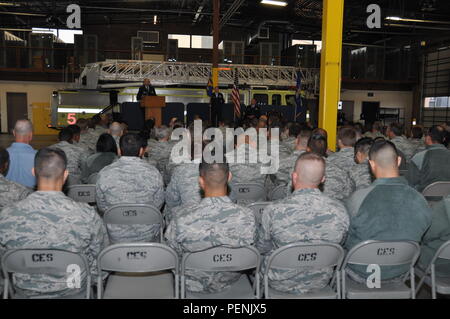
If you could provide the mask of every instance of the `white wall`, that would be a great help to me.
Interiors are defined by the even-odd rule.
[[[54,82],[43,82],[9,81],[0,81],[0,105],[1,127],[2,134],[8,132],[7,109],[7,97],[6,99],[7,92],[27,93],[28,117],[31,121],[33,117],[32,112],[32,103],[51,103],[52,92],[57,90],[66,88],[69,84]]]
[[[385,108],[402,108],[404,111],[405,123],[408,128],[411,122],[413,99],[413,91],[374,91],[348,90],[344,90],[341,94],[341,101],[354,101],[354,116],[353,121],[359,121],[362,108],[362,102],[380,102],[380,107]],[[369,92],[374,93],[372,97],[367,96]]]

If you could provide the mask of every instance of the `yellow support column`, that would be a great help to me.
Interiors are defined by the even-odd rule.
[[[212,69],[212,76],[213,88],[214,88],[219,85],[219,68],[215,67],[214,67]]]
[[[342,43],[343,21],[344,0],[323,0],[322,35],[321,67],[320,74],[319,122],[319,127],[328,131],[328,144],[330,149],[335,150],[336,146],[337,115],[338,111],[338,103],[340,99],[341,75]]]

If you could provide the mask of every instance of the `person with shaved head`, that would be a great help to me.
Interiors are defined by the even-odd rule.
[[[399,176],[399,166],[401,162],[401,158],[394,144],[389,141],[379,140],[374,142],[369,151],[369,164],[376,179],[369,187],[356,191],[349,199],[346,204],[351,219],[349,231],[345,246],[348,250],[360,243],[367,240],[383,240],[387,241],[406,240],[420,242],[423,235],[430,225],[432,213],[424,197],[410,186],[405,178]],[[410,269],[401,266],[382,266],[381,271],[381,280],[396,280]],[[347,272],[353,279],[359,282],[364,282],[369,274],[364,266],[350,266]]]
[[[286,198],[275,202],[264,209],[261,222],[257,231],[257,241],[256,246],[264,257],[263,272],[268,258],[273,251],[288,244],[301,242],[308,243],[315,242],[340,243],[344,240],[349,224],[349,217],[343,204],[339,201],[326,196],[320,191],[319,187],[325,180],[325,169],[326,163],[323,157],[315,153],[305,152],[299,156],[295,164],[294,170],[291,175],[294,192]],[[276,269],[269,271],[269,286],[273,289],[285,293],[302,294],[326,287],[331,279],[333,273],[333,269],[301,270],[288,270]]]
[[[171,219],[165,235],[167,244],[176,250],[180,256],[184,253],[189,252],[199,251],[216,246],[225,245],[233,247],[249,246],[254,244],[255,230],[255,218],[253,213],[250,209],[234,204],[227,195],[227,185],[232,177],[227,163],[223,160],[219,162],[210,162],[202,161],[199,166],[199,184],[204,193],[204,197],[201,202],[178,207],[173,210]],[[216,293],[227,289],[241,278],[241,274],[234,272],[224,272],[216,273],[201,271],[186,271],[186,287],[188,291],[199,293]]]
[[[10,163],[8,172],[6,178],[11,181],[15,182],[30,188],[34,188],[36,184],[36,180],[31,171],[33,167],[33,163],[36,152],[30,144],[33,137],[33,128],[32,124],[29,120],[23,119],[16,122],[13,132],[16,141],[7,149],[10,159]]]
[[[62,249],[82,254],[86,256],[90,267],[91,275],[97,274],[96,259],[101,250],[108,245],[106,231],[102,220],[94,208],[85,203],[76,202],[65,195],[62,190],[68,175],[66,154],[60,148],[42,148],[35,156],[33,172],[37,179],[37,191],[31,194],[25,199],[3,209],[0,215],[0,252],[2,253],[6,250],[27,248],[42,249]],[[35,274],[15,274],[13,278],[18,296],[29,297],[49,297],[58,298],[80,294],[80,289],[72,289],[66,284],[67,273],[49,275]],[[82,273],[82,282],[86,279]]]

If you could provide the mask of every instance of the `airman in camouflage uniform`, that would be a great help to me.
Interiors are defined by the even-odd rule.
[[[373,139],[365,137],[358,140],[355,145],[354,149],[356,166],[350,171],[349,170],[349,175],[355,184],[355,190],[357,190],[370,186],[372,182],[372,178],[368,161],[368,155],[370,148],[373,143]]]
[[[235,247],[248,246],[254,244],[255,230],[255,217],[251,210],[232,203],[231,199],[226,196],[229,173],[227,164],[212,164],[202,163],[200,173],[203,183],[202,188],[205,192],[205,197],[200,203],[181,206],[174,209],[173,217],[165,233],[167,243],[181,255],[187,252],[194,252],[217,246],[224,245]],[[195,292],[210,293],[219,292],[229,287],[239,279],[241,274],[233,272],[223,272],[217,273],[198,271],[186,271],[186,286],[188,291]],[[208,193],[213,189],[216,196],[209,197]],[[215,175],[211,179],[211,170]]]
[[[402,124],[398,123],[391,123],[387,130],[387,135],[390,139],[391,142],[395,145],[397,149],[405,159],[408,164],[415,152],[415,147],[404,135],[404,128]]]
[[[164,202],[164,193],[162,176],[156,168],[140,158],[144,152],[141,138],[136,134],[125,134],[121,140],[121,146],[131,144],[125,149],[121,148],[122,156],[118,160],[102,169],[99,173],[96,185],[96,191],[97,205],[100,211],[104,213],[110,208],[115,205],[122,204],[148,204],[160,209]],[[159,235],[159,225],[156,224],[152,225],[107,225],[110,237],[113,242],[146,241],[150,241]]]
[[[7,180],[4,176],[0,174],[0,209],[15,203],[27,197],[32,191],[26,187],[20,184]]]
[[[91,273],[95,276],[97,272],[96,260],[98,255],[103,248],[108,245],[106,230],[102,220],[93,208],[87,204],[76,202],[66,196],[60,191],[64,182],[65,154],[60,150],[46,148],[39,151],[36,156],[53,154],[49,161],[42,160],[42,164],[35,167],[38,180],[38,190],[19,202],[3,209],[0,215],[0,247],[3,254],[5,250],[27,248],[61,249],[84,254],[88,260]],[[79,289],[69,289],[67,285],[67,273],[62,274],[42,275],[14,274],[14,279],[18,294],[28,296],[35,296],[44,294],[55,297],[79,294]],[[49,191],[39,190],[40,181],[39,177],[42,170],[48,175],[55,174],[51,181],[57,180],[59,192],[56,187]],[[52,184],[47,183],[47,187]]]
[[[319,175],[324,176],[324,166],[322,172],[317,173],[313,179],[317,182],[309,182],[301,177],[295,177],[305,184],[311,184],[311,188],[298,188],[286,198],[275,202],[264,209],[261,224],[257,231],[257,240],[256,245],[265,258],[262,269],[263,273],[267,264],[268,258],[273,251],[290,243],[301,242],[309,243],[313,242],[342,243],[349,226],[349,217],[343,204],[323,194],[318,188],[320,181]],[[329,282],[333,273],[332,269],[304,270],[288,270],[274,269],[269,272],[269,284],[272,288],[283,292],[300,294],[325,287]],[[304,163],[308,160],[307,165],[320,165],[320,159],[325,166],[324,160],[319,155],[312,153],[304,153],[298,159]],[[297,165],[295,174],[300,174],[302,169],[309,169],[303,164]]]

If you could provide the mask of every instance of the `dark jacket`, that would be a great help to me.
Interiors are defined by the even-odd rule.
[[[156,96],[156,93],[154,87],[150,85],[149,87],[148,85],[148,90],[146,86],[141,86],[137,94],[137,100],[141,100],[142,98],[142,96]]]
[[[214,91],[212,95],[210,101],[211,107],[220,107],[225,103],[224,98],[222,93],[218,93],[218,95],[216,98],[216,94]]]
[[[245,115],[246,117],[250,116],[254,116],[258,118],[260,117],[260,112],[261,114],[260,107],[257,105],[253,105],[255,106],[249,105],[248,105],[245,110]]]

